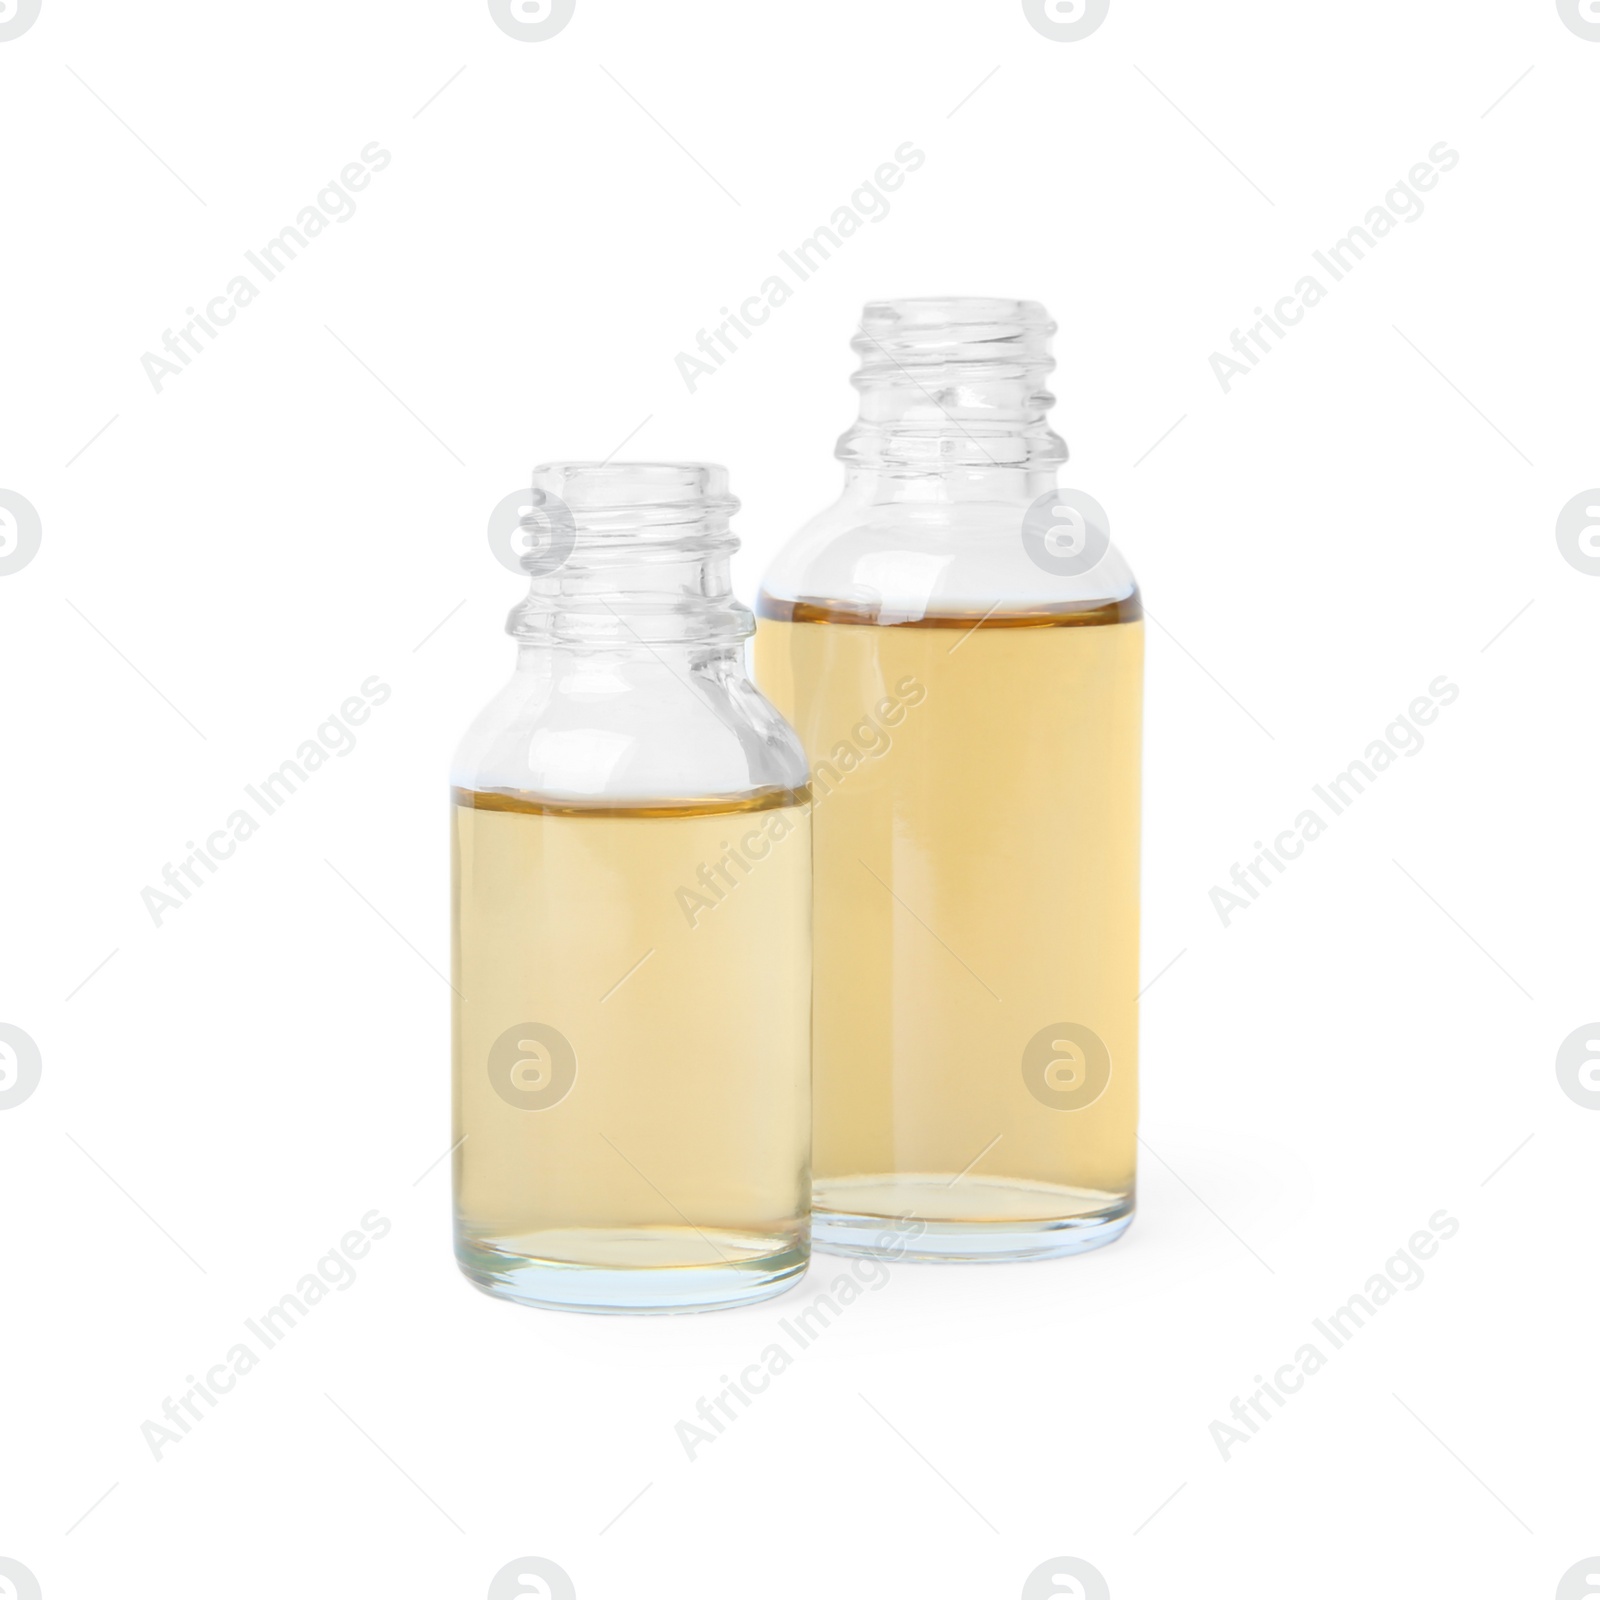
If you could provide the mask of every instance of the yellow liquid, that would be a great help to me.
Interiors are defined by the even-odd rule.
[[[803,1271],[809,1243],[810,810],[803,791],[774,792],[744,800],[602,810],[559,806],[505,793],[454,791],[454,1135],[458,1254],[470,1278],[492,1291],[529,1302],[618,1310],[673,1309],[757,1298]]]
[[[1136,1156],[1139,814],[1143,626],[1137,598],[1087,611],[875,625],[823,607],[763,599],[755,649],[758,683],[800,734],[812,766],[815,942],[813,1192],[819,1243],[849,1249],[868,1219],[911,1216],[929,1225],[930,1254],[969,1253],[934,1236],[989,1233],[997,1243],[970,1242],[970,1254],[1054,1254],[1078,1247],[1066,1235],[1113,1237],[1131,1214]]]

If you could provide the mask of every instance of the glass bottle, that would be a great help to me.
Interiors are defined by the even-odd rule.
[[[474,722],[455,756],[452,779],[455,1207],[458,1260],[469,1279],[489,1292],[532,1305],[615,1312],[700,1310],[758,1300],[786,1289],[807,1267],[809,1184],[810,829],[806,766],[796,736],[747,678],[743,646],[755,623],[730,590],[733,499],[720,466],[569,463],[538,468],[525,530],[530,592],[507,621],[519,648],[515,673]]]
[[[869,303],[856,339],[860,417],[837,446],[847,471],[843,497],[795,535],[772,566],[757,604],[756,677],[800,735],[812,763],[815,929],[813,1231],[819,1249],[878,1254],[886,1218],[915,1219],[923,1226],[909,1255],[938,1259],[1006,1259],[1071,1253],[1115,1239],[1132,1219],[1136,1147],[1139,809],[1143,629],[1138,591],[1094,500],[1055,483],[1067,449],[1047,425],[1050,321],[1040,304],[994,298]]]

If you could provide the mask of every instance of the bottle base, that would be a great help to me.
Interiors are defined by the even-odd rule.
[[[754,1236],[740,1230],[640,1229],[577,1229],[503,1239],[458,1236],[456,1254],[463,1274],[478,1288],[497,1298],[536,1308],[613,1315],[673,1314],[733,1308],[772,1298],[794,1287],[806,1272],[810,1256],[806,1234]]]
[[[959,1175],[895,1174],[817,1182],[811,1231],[814,1249],[828,1254],[930,1262],[998,1262],[1053,1258],[1086,1252],[1116,1241],[1133,1222],[1134,1196],[1023,1181],[963,1180]]]

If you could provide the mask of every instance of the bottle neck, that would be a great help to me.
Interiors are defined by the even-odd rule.
[[[965,504],[1014,504],[1025,507],[1057,487],[1057,466],[1002,467],[942,466],[920,469],[897,465],[892,467],[847,465],[843,502],[864,507],[884,504],[946,506]]]
[[[852,344],[863,364],[852,379],[861,396],[859,418],[840,439],[836,452],[847,468],[847,496],[875,500],[1028,500],[1052,488],[1056,470],[1067,458],[1066,446],[1046,421],[1055,400],[1045,385],[1054,364],[1048,344],[1056,326],[1037,303],[1001,300],[955,299],[869,303]]]
[[[730,563],[739,543],[728,524],[739,502],[728,492],[725,469],[701,464],[564,463],[536,469],[532,509],[523,519],[523,566],[531,581],[527,597],[510,613],[506,630],[518,640],[522,655],[557,648],[618,652],[737,650],[754,626],[750,612],[732,596]]]

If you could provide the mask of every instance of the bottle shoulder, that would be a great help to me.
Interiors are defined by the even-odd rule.
[[[1066,489],[1026,500],[857,503],[844,499],[812,518],[784,545],[764,576],[758,611],[769,618],[792,615],[796,606],[908,619],[942,615],[954,618],[988,613],[1044,614],[1109,611],[1105,620],[1129,620],[1140,615],[1137,583],[1127,562],[1110,540],[1107,519],[1094,501]]]
[[[481,710],[458,745],[451,767],[451,784],[459,789],[520,795],[548,801],[649,803],[733,799],[804,787],[809,771],[795,732],[748,678],[740,650],[701,657],[639,654],[610,657],[578,651],[538,652],[549,659],[524,663]]]

